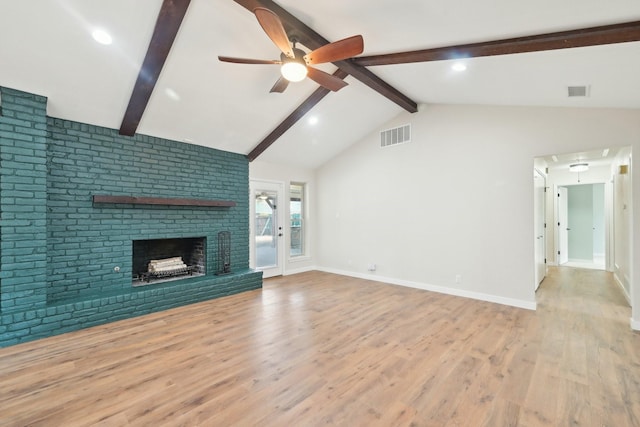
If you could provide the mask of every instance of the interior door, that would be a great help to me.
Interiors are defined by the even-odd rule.
[[[283,274],[284,244],[284,205],[280,206],[284,201],[283,184],[270,182],[252,181],[250,206],[251,219],[251,250],[250,263],[252,268],[262,271],[265,278]]]
[[[558,259],[558,264],[560,265],[568,262],[568,252],[569,254],[568,237],[569,228],[568,219],[568,192],[566,187],[558,187],[557,199],[558,203],[558,240],[559,238],[558,246],[559,250]]]
[[[536,290],[546,275],[545,242],[545,196],[546,178],[538,170],[534,170],[534,210],[535,226],[534,224],[535,238],[534,242],[535,248],[535,288]]]

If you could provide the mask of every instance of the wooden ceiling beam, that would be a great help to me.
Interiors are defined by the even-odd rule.
[[[389,65],[422,62],[480,57],[523,53],[582,47],[640,41],[640,21],[558,32],[515,38],[436,48],[386,54],[356,57],[352,60],[357,64],[363,66]]]
[[[331,91],[325,87],[319,86],[314,92],[265,138],[247,155],[248,161],[253,161],[279,138],[327,95]],[[339,68],[333,75],[341,79],[343,79],[349,74]]]
[[[281,20],[289,36],[294,37],[302,44],[308,48],[314,50],[330,42],[324,38],[276,3],[271,0],[233,0],[251,12],[257,7],[264,7],[276,13]],[[337,62],[334,64],[347,73],[395,103],[407,111],[412,113],[417,112],[417,103],[384,81],[373,73],[351,59]]]
[[[159,13],[148,49],[136,81],[119,131],[120,135],[133,136],[136,132],[150,98],[182,22],[191,0],[164,0]]]

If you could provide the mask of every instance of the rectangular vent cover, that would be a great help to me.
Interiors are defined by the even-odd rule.
[[[386,130],[380,132],[380,147],[386,147],[399,144],[406,143],[411,141],[411,124],[406,125]]]
[[[585,97],[589,96],[589,87],[587,86],[568,86],[568,97]]]

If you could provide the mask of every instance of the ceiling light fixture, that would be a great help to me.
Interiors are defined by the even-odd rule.
[[[307,69],[306,64],[302,58],[288,58],[283,64],[281,68],[281,73],[284,78],[291,82],[298,82],[303,80],[307,75]]]
[[[467,67],[464,63],[458,62],[456,63],[454,63],[451,67],[453,71],[460,72],[464,71],[468,68]]]
[[[305,52],[300,49],[296,48],[297,40],[293,39],[293,47],[292,49],[294,56],[293,58],[288,56],[283,52],[281,55],[282,66],[281,67],[281,73],[284,78],[291,82],[298,82],[303,80],[307,75],[308,71],[306,61],[304,60]]]
[[[569,167],[570,172],[578,172],[578,173],[587,171],[589,167],[588,163],[574,163],[576,164],[571,164]]]
[[[93,39],[99,43],[105,45],[111,45],[113,40],[111,35],[105,31],[101,29],[95,29],[92,33],[92,35]]]
[[[311,125],[316,125],[318,122],[318,117],[316,116],[312,116],[308,119],[308,123]]]

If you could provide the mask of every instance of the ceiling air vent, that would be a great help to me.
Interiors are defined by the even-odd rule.
[[[406,143],[411,141],[411,124],[406,125],[386,130],[380,132],[380,147],[386,147],[399,144]]]
[[[567,87],[568,91],[568,97],[588,97],[589,95],[589,86],[569,86]]]

